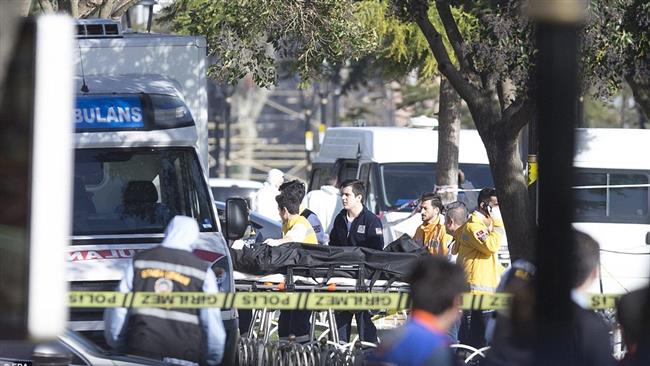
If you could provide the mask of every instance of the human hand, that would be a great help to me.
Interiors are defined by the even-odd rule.
[[[277,246],[283,243],[278,239],[269,239],[271,238],[264,240],[264,244],[266,244],[270,246]]]

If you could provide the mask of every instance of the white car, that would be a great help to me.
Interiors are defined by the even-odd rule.
[[[257,191],[264,185],[258,181],[225,178],[210,178],[209,183],[213,196],[214,200],[224,202],[229,198],[234,197],[240,197],[246,199],[249,205],[252,209]]]

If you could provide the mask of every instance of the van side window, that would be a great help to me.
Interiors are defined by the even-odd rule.
[[[582,171],[577,174],[575,193],[576,201],[575,216],[576,222],[602,222],[641,223],[647,224],[649,220],[648,211],[649,175],[642,173],[630,173],[588,172]]]

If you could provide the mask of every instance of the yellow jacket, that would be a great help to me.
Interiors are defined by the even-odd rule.
[[[497,253],[501,243],[501,235],[495,230],[490,231],[484,222],[485,216],[475,210],[464,225],[457,229],[454,235],[455,242],[452,248],[452,254],[458,254],[457,263],[464,268],[470,288],[470,293],[494,293],[504,269],[498,261],[498,257]],[[502,220],[496,220],[492,223],[496,226],[502,224]]]
[[[412,239],[419,244],[424,246],[431,254],[438,255],[436,254],[447,256],[448,252],[448,244],[453,240],[452,236],[447,234],[444,226],[440,222],[440,217],[438,216],[433,222],[427,225],[422,224],[417,229]]]
[[[318,244],[317,238],[315,233],[311,225],[308,220],[304,217],[300,215],[295,215],[295,216],[282,225],[282,231],[283,237],[296,226],[300,226],[300,230],[298,231],[305,236],[301,239],[293,237],[293,239],[297,242],[308,244]]]

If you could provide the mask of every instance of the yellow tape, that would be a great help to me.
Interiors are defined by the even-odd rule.
[[[246,309],[272,309],[289,310],[293,309],[316,310],[400,310],[409,308],[409,297],[407,293],[361,292],[356,293],[306,292],[295,293],[289,292],[241,292],[233,293],[207,294],[200,292],[171,293],[163,294],[151,292],[139,292],[135,293],[74,291],[69,293],[68,304],[70,308],[99,308],[122,307],[145,308],[208,308],[212,307]],[[507,309],[510,305],[512,297],[508,294],[473,294],[465,293],[462,297],[462,310],[500,310]],[[590,309],[605,309],[614,308],[618,299],[618,295],[590,295],[589,303]]]

